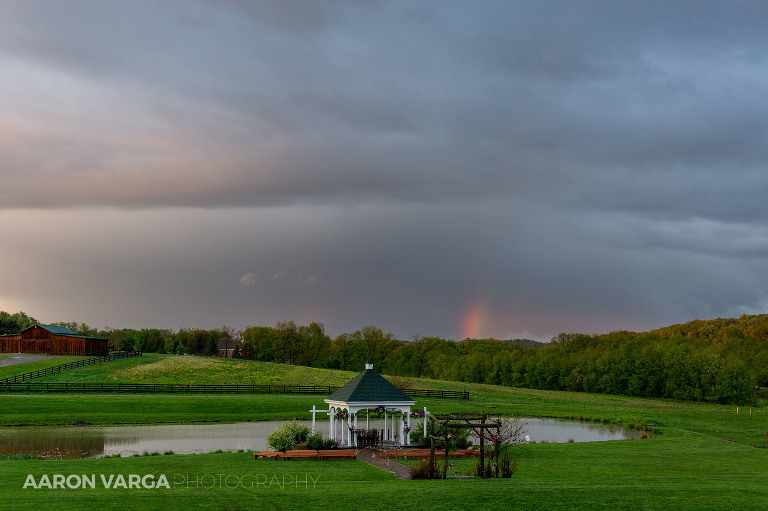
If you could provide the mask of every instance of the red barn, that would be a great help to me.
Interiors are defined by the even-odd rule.
[[[28,353],[58,355],[106,355],[108,351],[108,339],[82,336],[66,327],[38,324],[24,330],[20,333],[0,336],[0,353]]]

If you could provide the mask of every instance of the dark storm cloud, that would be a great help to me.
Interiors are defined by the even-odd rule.
[[[651,327],[697,317],[757,312],[766,306],[768,240],[765,200],[768,123],[765,6],[762,2],[453,2],[233,1],[219,2],[4,2],[0,8],[0,212],[17,224],[3,258],[1,303],[28,304],[99,324],[207,325],[322,320],[336,333],[373,323],[402,335],[463,335],[467,313],[486,318],[479,335],[548,337],[561,331]],[[22,276],[60,285],[62,295],[75,279],[88,290],[67,309],[25,293]],[[58,260],[41,249],[49,236],[58,239]],[[84,259],[82,243],[99,243]]]

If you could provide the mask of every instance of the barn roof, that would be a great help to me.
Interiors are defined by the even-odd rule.
[[[32,329],[36,326],[44,329],[55,335],[63,335],[85,339],[100,340],[108,340],[108,339],[97,337],[85,336],[81,335],[74,331],[66,327],[62,326],[54,325],[36,324],[35,326],[27,328],[24,331]]]
[[[373,364],[369,362],[364,370],[328,397],[325,401],[352,402],[375,402],[383,404],[386,402],[415,402],[412,398],[399,389],[373,369]]]
[[[78,333],[66,327],[62,326],[52,325],[38,324],[36,325],[54,334],[80,336]]]

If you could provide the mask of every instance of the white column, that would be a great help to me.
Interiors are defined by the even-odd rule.
[[[427,437],[427,409],[425,406],[424,408],[423,424],[424,432],[424,438],[426,441]]]
[[[355,414],[354,419],[355,432],[353,434],[353,445],[356,446],[357,446],[357,414]]]
[[[404,430],[405,444],[406,445],[410,445],[410,407],[406,413],[406,426],[408,426],[408,430],[406,433]]]
[[[384,438],[381,440],[388,440],[388,429],[389,427],[387,417],[387,411],[385,407],[384,418]]]
[[[396,426],[396,412],[394,409],[391,415],[391,422],[392,438],[393,442],[398,443],[399,440],[397,431]]]
[[[335,408],[331,406],[330,411],[330,422],[329,420],[330,425],[329,436],[330,438],[335,440]]]
[[[405,437],[404,427],[405,423],[404,422],[404,414],[402,410],[400,412],[400,425],[399,429],[400,441],[400,445],[404,445],[404,435]]]
[[[316,408],[314,404],[313,407],[311,411],[312,415],[312,430],[311,428],[312,435],[314,435],[316,431]]]

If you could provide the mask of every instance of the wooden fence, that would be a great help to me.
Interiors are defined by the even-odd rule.
[[[215,394],[219,393],[238,394],[316,394],[329,395],[340,388],[336,386],[294,385],[254,385],[179,384],[129,383],[98,383],[76,382],[52,383],[17,383],[0,380],[0,392],[40,392],[63,393],[71,392],[78,393],[100,392],[107,393],[196,393]],[[414,397],[423,397],[453,399],[470,399],[469,391],[453,391],[418,389],[402,389],[405,394]]]
[[[60,373],[65,370],[126,358],[141,357],[142,352],[122,352],[109,355],[80,360],[7,378],[0,381],[0,392],[19,392],[82,393],[96,392],[115,393],[188,393],[281,394],[320,394],[329,395],[341,387],[335,386],[295,385],[186,384],[66,382],[60,383],[34,383],[29,380]],[[412,397],[419,397],[453,399],[471,399],[468,391],[453,391],[405,388],[400,390]]]
[[[57,374],[63,371],[75,368],[122,359],[142,356],[142,352],[119,352],[108,355],[79,360],[43,369],[22,374],[0,380],[0,385],[4,385],[13,384],[50,375]]]

